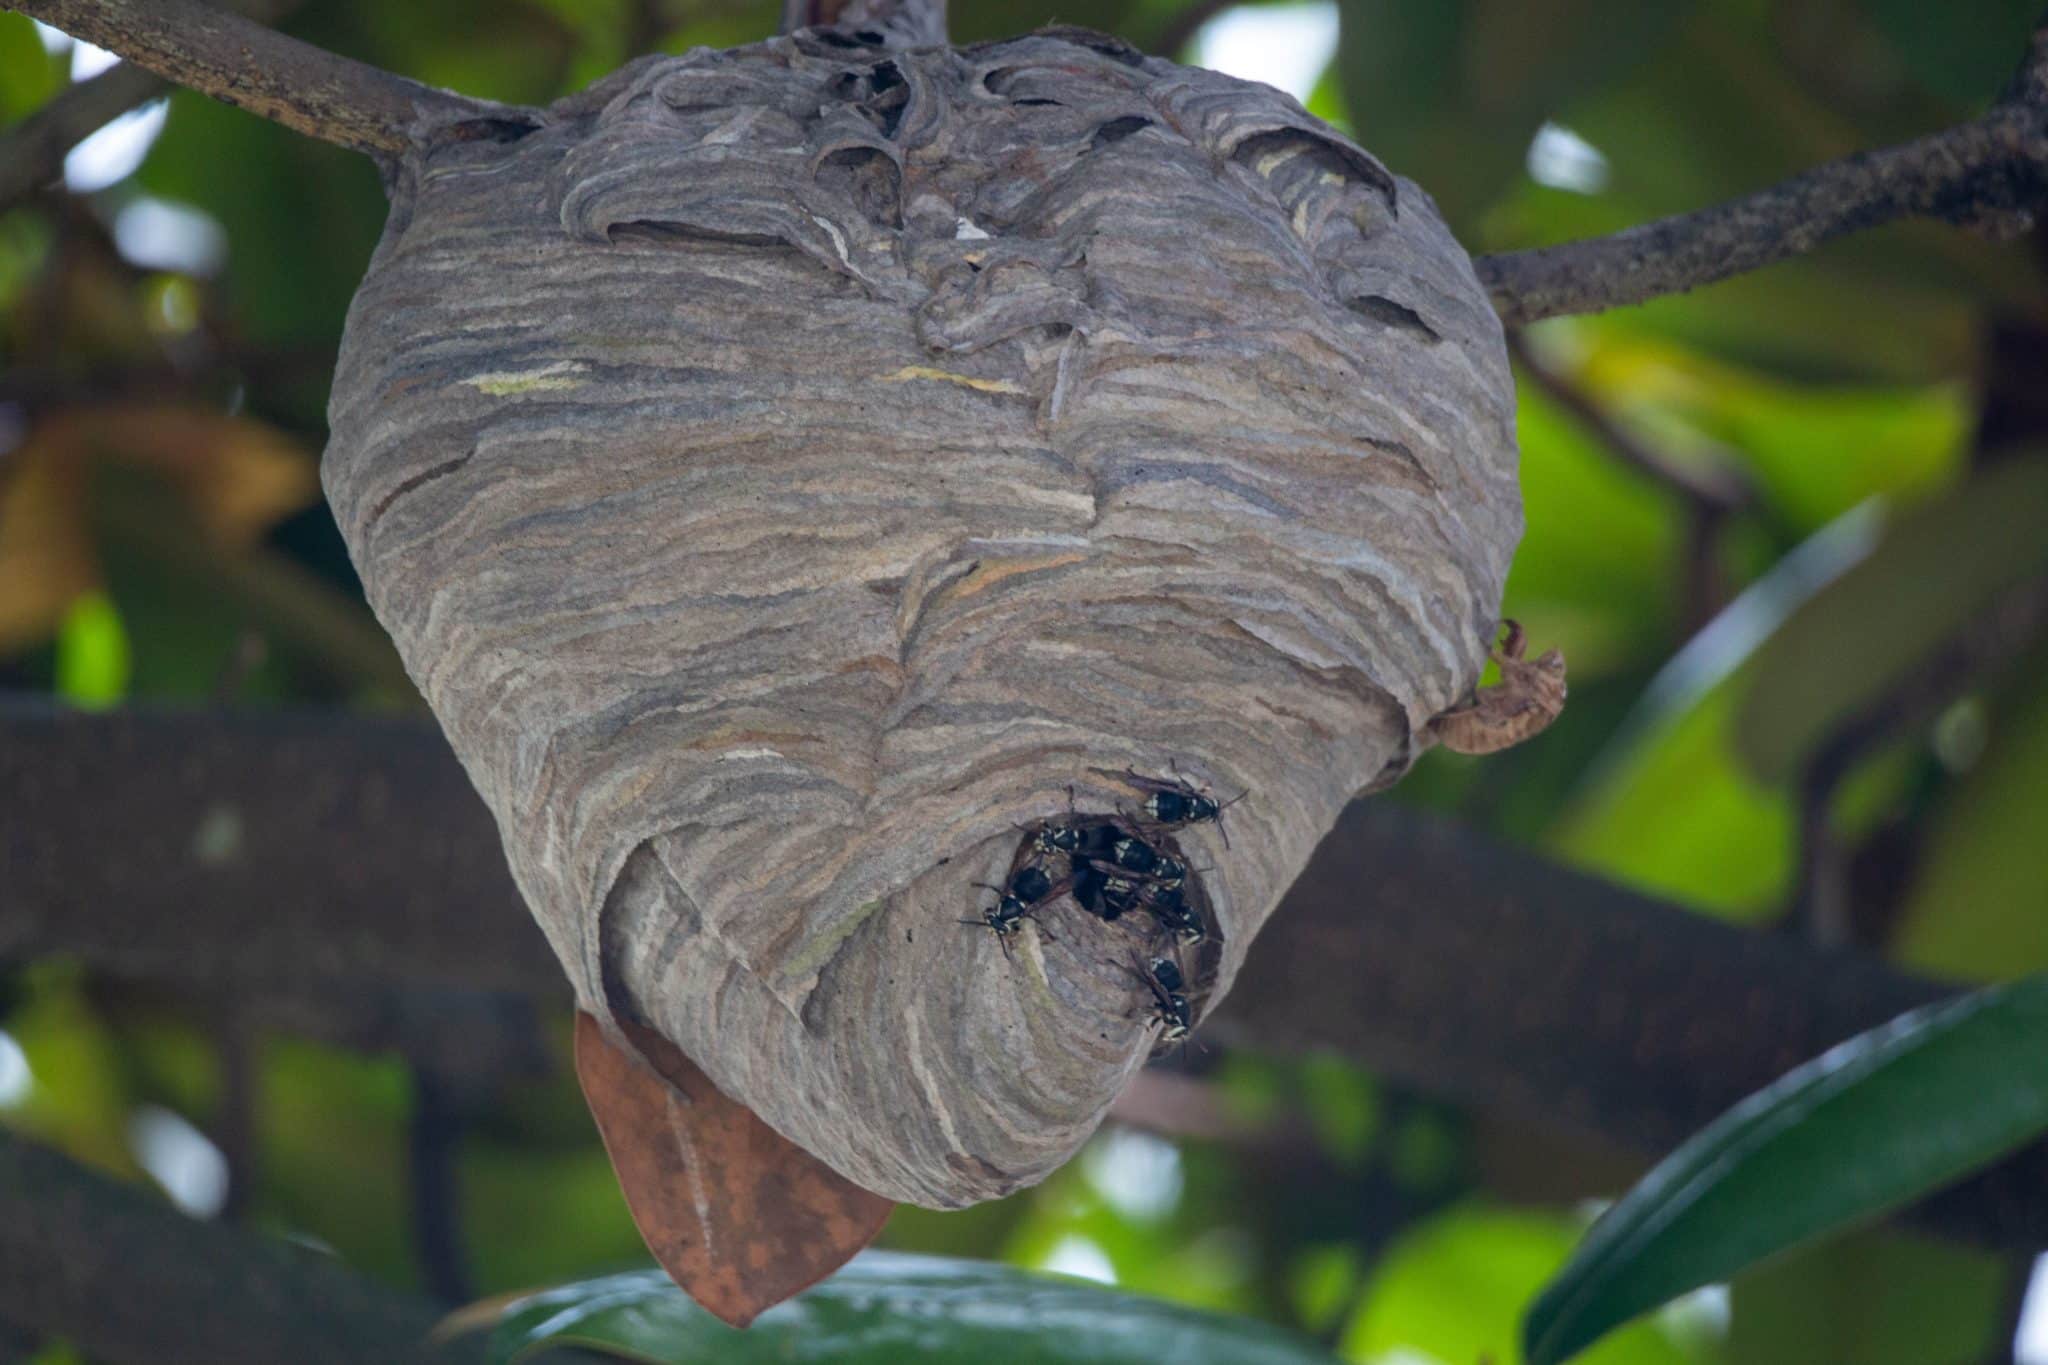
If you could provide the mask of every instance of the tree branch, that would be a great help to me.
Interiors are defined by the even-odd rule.
[[[165,91],[164,81],[147,70],[123,63],[64,89],[29,117],[0,133],[0,212],[39,190],[61,179],[65,157],[79,142],[120,115]]]
[[[886,35],[891,46],[915,46],[943,44],[947,41],[946,0],[784,0],[780,31],[786,34],[800,29],[823,27],[870,27]]]
[[[1219,1037],[1275,1052],[1324,1047],[1352,1056],[1386,1077],[1483,1110],[1606,1139],[1647,1155],[1662,1155],[1745,1095],[1855,1033],[1950,993],[1858,954],[1824,952],[1785,936],[1746,932],[1500,845],[1443,821],[1381,802],[1355,803],[1326,840],[1253,950],[1216,1027]],[[2019,1252],[2048,1244],[2048,1144],[2038,1144],[1913,1209],[1910,1220],[1952,1237]]]
[[[1145,50],[1171,60],[1177,60],[1180,53],[1207,22],[1229,7],[1235,0],[1189,0],[1183,7],[1162,23],[1145,46]]]
[[[1723,514],[1746,510],[1755,500],[1755,490],[1742,470],[1731,463],[1719,460],[1699,469],[1674,460],[1622,427],[1586,393],[1532,350],[1525,335],[1518,330],[1507,333],[1508,352],[1535,386],[1588,430],[1618,459],[1644,477],[1676,494],[1700,511]]]
[[[406,148],[415,127],[427,119],[459,120],[503,115],[503,107],[441,91],[306,44],[243,17],[194,0],[10,0],[4,5],[107,49],[160,76],[313,137],[359,151],[393,156]]]
[[[96,1175],[63,1155],[0,1130],[0,1318],[68,1339],[93,1358],[115,1365],[209,1365],[228,1360],[292,1361],[305,1365],[358,1365],[363,1361],[442,1362],[481,1358],[474,1339],[435,1350],[425,1343],[437,1315],[429,1306],[358,1277],[331,1260],[278,1241],[247,1236],[225,1226],[188,1219],[143,1190]]]
[[[1779,936],[1748,933],[1503,847],[1441,820],[1375,801],[1352,806],[1266,929],[1216,1027],[1218,1037],[1273,1051],[1330,1046],[1416,1087],[1511,1117],[1608,1137],[1658,1155],[1745,1094],[1844,1037],[1945,993],[1862,957],[1822,953]],[[372,981],[432,998],[452,985],[561,997],[563,976],[516,897],[492,823],[439,735],[427,722],[332,714],[130,712],[89,716],[18,701],[0,705],[0,808],[35,815],[0,823],[0,864],[11,871],[0,913],[0,959],[71,953],[104,970],[225,988],[326,994]],[[1926,1207],[1923,1218],[1940,1231],[2003,1248],[2048,1245],[2048,1149],[2036,1149]],[[240,831],[225,857],[218,833],[230,814]]]
[[[1916,215],[1991,229],[2003,236],[2025,230],[2048,188],[2048,22],[2036,29],[2026,61],[2001,102],[1975,121],[1897,146],[1832,161],[1765,190],[1718,206],[1633,227],[1605,237],[1478,258],[1474,263],[1503,321],[1512,328],[1557,315],[1590,313],[1682,292],[1811,251],[1836,237]]]

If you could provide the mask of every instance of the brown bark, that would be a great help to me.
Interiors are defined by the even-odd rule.
[[[24,121],[0,131],[0,212],[43,187],[60,182],[66,156],[80,141],[126,111],[166,91],[164,80],[145,69],[123,63],[66,88]]]
[[[426,1344],[437,1314],[416,1300],[356,1277],[328,1258],[283,1242],[184,1217],[144,1190],[107,1179],[21,1136],[0,1133],[0,1319],[67,1339],[91,1358],[119,1365],[211,1365],[226,1361],[289,1361],[299,1365],[359,1365],[363,1362],[457,1362],[482,1358],[473,1341],[436,1350]]]
[[[1703,210],[1647,223],[1605,237],[1477,258],[1475,265],[1503,322],[1514,328],[1552,316],[1591,313],[1678,293],[1804,254],[1836,238],[1908,217],[1929,217],[2013,237],[2030,227],[2048,184],[2048,25],[2035,31],[2029,52],[2005,99],[1978,120],[1891,147],[1830,162],[1751,195]]]
[[[1597,312],[1688,290],[1812,251],[1829,240],[1907,217],[1922,216],[2012,235],[2028,227],[2048,181],[2048,42],[2037,30],[2028,58],[2004,100],[1983,118],[1900,146],[1844,157],[1745,198],[1594,239],[1476,258],[1476,267],[1503,322],[1516,327],[1552,316]],[[11,7],[93,41],[179,83],[327,141],[386,156],[402,151],[420,120],[521,123],[532,114],[441,92],[307,46],[194,0],[9,0]],[[896,41],[936,41],[943,37],[943,4],[786,0],[785,29],[889,10],[884,30]],[[1199,17],[1207,8],[1197,2],[1185,12]]]
[[[1350,809],[1276,914],[1215,1028],[1217,1038],[1262,1051],[1330,1047],[1429,1092],[1523,1121],[1605,1135],[1647,1155],[1661,1154],[1725,1107],[1797,1062],[1882,1019],[1940,997],[1946,989],[1853,954],[1822,953],[1784,936],[1749,933],[1507,848],[1443,820],[1374,801]],[[516,897],[491,822],[437,732],[421,721],[349,716],[136,712],[87,716],[16,704],[0,709],[0,809],[35,812],[35,819],[0,822],[0,863],[12,874],[0,911],[0,957],[18,961],[69,952],[97,968],[224,990],[291,988],[307,1009],[338,991],[379,990],[427,1006],[449,984],[566,999],[561,973]],[[1927,1205],[1920,1221],[1956,1237],[2004,1247],[2048,1245],[2048,1171],[2038,1150]],[[244,859],[201,864],[192,857],[193,834],[211,809],[244,811]]]
[[[422,125],[491,117],[503,108],[438,90],[301,42],[236,14],[196,0],[11,0],[7,6],[112,51],[141,68],[302,133],[359,151],[394,156],[410,145]]]

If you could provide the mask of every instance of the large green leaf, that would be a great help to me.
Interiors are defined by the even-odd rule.
[[[516,1362],[547,1345],[576,1346],[641,1361],[848,1365],[970,1360],[979,1365],[1058,1361],[1073,1365],[1208,1365],[1331,1365],[1332,1358],[1307,1340],[1259,1322],[1204,1313],[1075,1281],[1047,1278],[997,1264],[869,1251],[832,1278],[763,1314],[748,1331],[732,1330],[696,1306],[660,1272],[632,1272],[553,1289],[510,1304],[490,1336],[491,1360]]]
[[[1669,1156],[1596,1224],[1571,1261],[1532,1306],[1524,1322],[1525,1354],[1532,1365],[1550,1365],[1573,1356],[1614,1327],[1691,1289],[1728,1278],[1763,1259],[1899,1206],[2030,1140],[2048,1127],[2048,975],[1912,1012],[1844,1043],[1737,1105]]]
[[[1905,674],[1986,607],[1999,591],[2048,567],[2048,459],[2024,458],[2002,462],[1935,504],[1918,509],[1889,530],[1874,552],[1803,603],[1759,651],[1736,729],[1739,749],[1752,771],[1767,781],[1786,782],[1835,727],[1884,695]]]

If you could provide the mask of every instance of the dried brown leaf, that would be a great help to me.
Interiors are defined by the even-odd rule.
[[[677,1047],[650,1029],[626,1021],[626,1041],[611,1039],[593,1016],[579,1012],[575,1038],[576,1071],[636,1225],[659,1263],[701,1306],[735,1327],[744,1327],[765,1310],[834,1272],[874,1238],[895,1205],[859,1187],[768,1127],[753,1111],[723,1095]]]
[[[317,462],[282,432],[252,419],[167,402],[63,410],[44,417],[8,457],[0,488],[0,654],[34,644],[55,632],[74,599],[101,582],[92,515],[93,468],[102,458],[149,470],[176,488],[211,542],[226,549],[252,546],[274,523],[310,504],[318,495]]]

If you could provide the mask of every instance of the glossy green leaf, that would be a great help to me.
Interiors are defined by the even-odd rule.
[[[1551,1365],[1577,1354],[1615,1327],[1687,1291],[1731,1277],[1761,1260],[1903,1205],[2048,1130],[2048,977],[2038,977],[1912,1012],[1844,1043],[1738,1104],[1664,1160],[1596,1224],[1562,1273],[1545,1290],[1524,1318],[1524,1350],[1531,1365]]]
[[[1305,1339],[1263,1323],[1204,1313],[1075,1281],[1050,1278],[988,1263],[869,1251],[830,1279],[765,1313],[745,1332],[729,1328],[696,1306],[659,1271],[633,1272],[557,1288],[514,1302],[503,1312],[489,1338],[490,1360],[507,1365],[550,1345],[575,1346],[637,1361],[857,1365],[971,1361],[981,1365],[1058,1361],[1071,1365],[1224,1365],[1330,1365],[1332,1358]]]
[[[1869,556],[1803,603],[1759,651],[1735,731],[1741,754],[1753,772],[1768,782],[1786,783],[1836,726],[1885,695],[1906,673],[1988,605],[1998,591],[2048,567],[2048,459],[2021,458],[2004,460],[1951,495],[1899,519]]]

